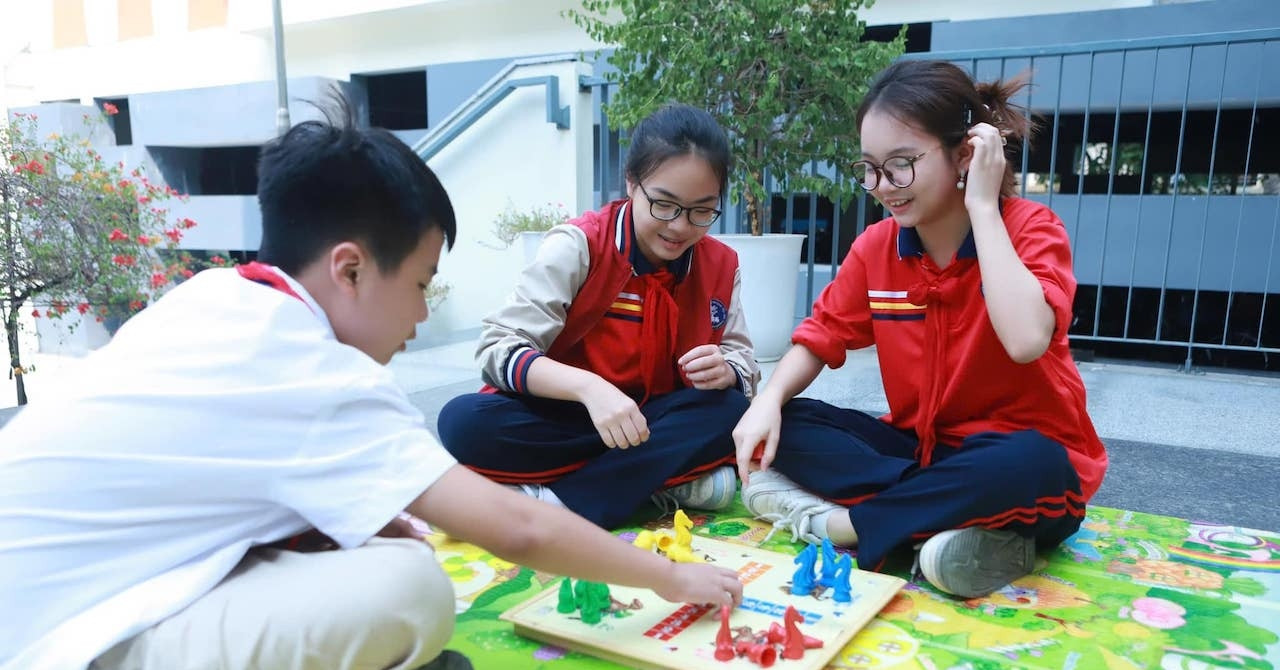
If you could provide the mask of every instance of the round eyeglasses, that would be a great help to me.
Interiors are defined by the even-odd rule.
[[[934,147],[913,156],[891,156],[879,165],[867,160],[856,161],[850,166],[850,175],[861,187],[868,191],[874,190],[878,187],[882,175],[892,185],[899,188],[909,187],[915,180],[914,164],[921,158],[938,147]]]
[[[708,207],[685,207],[669,200],[655,199],[650,196],[641,183],[636,183],[650,204],[650,213],[653,218],[663,221],[673,221],[679,218],[683,213],[687,212],[689,222],[693,225],[699,227],[708,227],[722,215],[720,210]]]

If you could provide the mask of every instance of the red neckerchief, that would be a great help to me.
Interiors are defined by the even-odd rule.
[[[244,278],[257,283],[265,285],[301,301],[311,310],[311,305],[296,292],[292,288],[284,278],[271,266],[255,261],[249,263],[236,266],[236,271]]]

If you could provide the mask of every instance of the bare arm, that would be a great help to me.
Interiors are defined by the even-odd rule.
[[[1011,359],[1019,363],[1029,363],[1040,357],[1048,348],[1054,331],[1055,316],[1044,295],[1044,288],[1019,257],[1013,246],[998,206],[999,191],[1005,170],[1005,160],[999,130],[984,123],[970,128],[969,144],[974,148],[965,200],[973,232],[982,279],[984,299],[994,331]]]
[[[983,280],[983,292],[989,317],[996,335],[1012,360],[1019,363],[1029,363],[1037,359],[1047,350],[1054,330],[1055,320],[1053,310],[1045,299],[1043,287],[1017,255],[998,210],[971,216],[980,269]]]
[[[759,466],[761,470],[767,469],[776,455],[781,423],[781,407],[811,384],[826,364],[805,346],[797,344],[792,346],[779,362],[773,373],[736,426],[733,433],[739,475],[744,484],[749,481],[750,466],[757,446],[763,445]]]
[[[453,466],[408,507],[408,511],[454,537],[481,546],[500,558],[539,570],[599,582],[650,589],[668,601],[739,605],[742,597],[742,586],[734,571],[705,564],[676,564],[665,558],[633,546],[567,510],[541,502],[503,488],[461,466]]]

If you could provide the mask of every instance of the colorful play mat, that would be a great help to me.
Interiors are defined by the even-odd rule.
[[[1203,670],[1219,668],[1280,669],[1280,534],[1105,508],[1091,508],[1081,530],[1066,543],[1040,559],[1036,572],[983,599],[959,600],[940,594],[920,578],[909,584],[827,667],[844,669],[942,669],[1033,668],[1078,670],[1148,668]],[[573,670],[624,667],[591,656],[521,638],[498,615],[559,582],[558,577],[507,563],[476,547],[436,535],[429,538],[456,586],[457,626],[449,647],[469,656],[477,669]],[[692,514],[696,533],[793,555],[803,547],[782,530],[762,544],[770,526],[755,520],[739,504],[718,514]],[[670,516],[620,531],[629,540],[641,529],[670,526]],[[910,578],[908,563],[895,575]]]

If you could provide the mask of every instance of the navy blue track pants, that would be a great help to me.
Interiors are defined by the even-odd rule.
[[[922,468],[915,454],[918,444],[915,434],[897,429],[867,414],[799,397],[784,405],[779,446],[773,467],[809,491],[849,508],[849,517],[858,536],[858,564],[861,569],[876,570],[893,549],[913,544],[944,530],[974,526],[1010,530],[1035,539],[1040,550],[1054,547],[1075,532],[1083,519],[1085,506],[1077,475],[1068,460],[1066,448],[1032,429],[1008,433],[987,432],[970,435],[959,445],[936,445],[930,466]]]
[[[731,432],[749,404],[745,396],[737,390],[706,391],[687,388],[651,398],[640,408],[648,423],[650,439],[636,447],[610,449],[605,446],[582,403],[511,394],[467,394],[453,399],[440,411],[437,430],[446,449],[462,464],[499,483],[547,484],[568,508],[600,526],[611,529],[623,524],[655,491],[699,477],[715,467],[733,462],[734,447]]]

